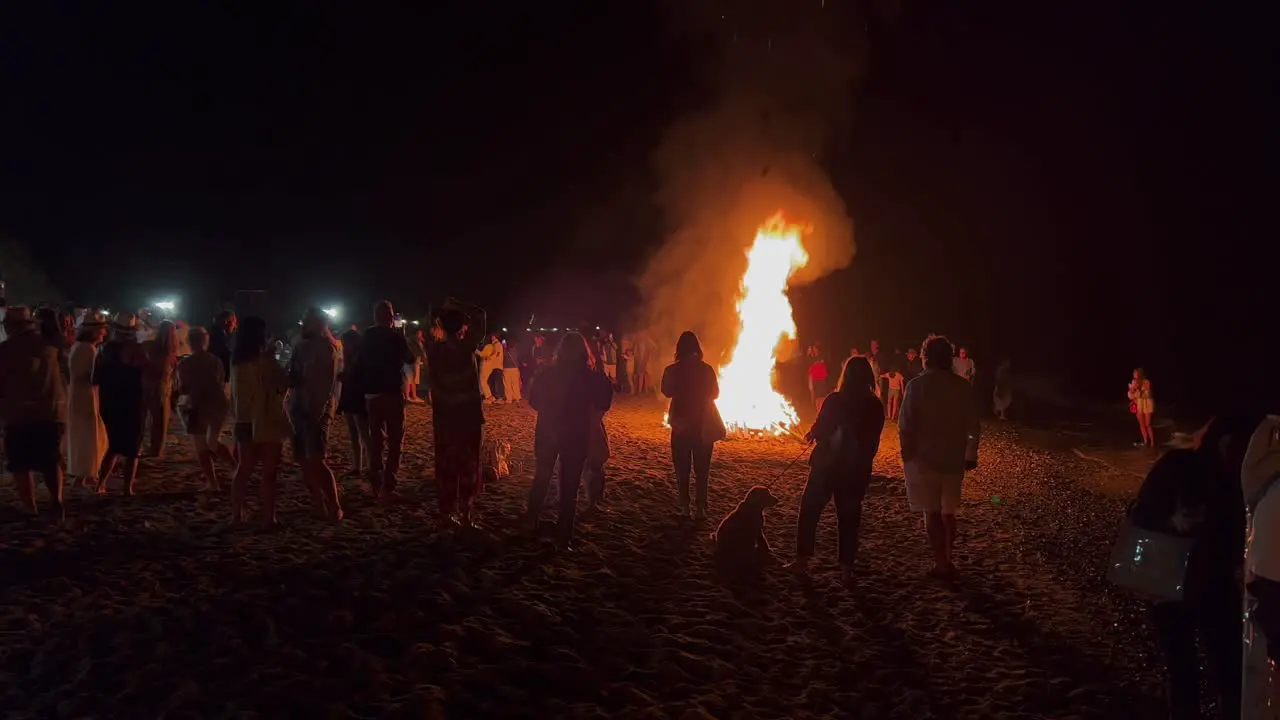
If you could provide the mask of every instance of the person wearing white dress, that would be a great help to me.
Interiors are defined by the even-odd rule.
[[[76,486],[96,487],[100,467],[108,446],[105,426],[99,414],[99,401],[98,388],[92,384],[92,374],[99,346],[105,338],[107,327],[105,317],[99,314],[86,314],[79,325],[77,339],[69,354],[70,373],[68,398],[67,473],[76,478]]]

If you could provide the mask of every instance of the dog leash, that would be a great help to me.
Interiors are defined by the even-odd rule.
[[[770,489],[806,454],[814,443],[811,439],[804,446],[801,451],[776,477],[765,486],[766,489]]]

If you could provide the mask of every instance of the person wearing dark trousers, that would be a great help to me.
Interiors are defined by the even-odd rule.
[[[838,559],[845,583],[853,581],[852,569],[858,550],[863,500],[871,480],[873,462],[877,452],[885,420],[884,408],[875,395],[876,378],[867,359],[862,357],[851,357],[845,361],[835,392],[829,395],[806,438],[817,443],[810,460],[810,475],[801,499],[797,526],[796,559],[789,567],[798,574],[804,574],[815,551],[817,527],[823,510],[834,499],[838,526]]]
[[[557,546],[564,551],[571,550],[576,514],[576,501],[591,444],[592,425],[610,408],[613,397],[613,385],[598,366],[582,335],[570,332],[562,340],[553,361],[534,378],[529,394],[529,403],[538,414],[535,430],[535,476],[528,500],[525,521],[526,531],[535,531],[557,461],[560,465],[559,512],[557,523]]]
[[[718,381],[715,370],[702,359],[702,349],[695,333],[686,331],[678,338],[675,354],[675,361],[664,370],[661,385],[662,394],[671,400],[667,419],[671,427],[671,444],[673,464],[677,483],[677,509],[681,516],[688,517],[690,512],[689,489],[691,471],[696,481],[694,518],[704,521],[707,514],[709,474],[714,444],[706,435],[706,420],[719,394]]]
[[[1209,685],[1216,698],[1219,717],[1241,717],[1242,657],[1242,573],[1245,531],[1245,504],[1238,477],[1249,435],[1259,418],[1242,413],[1217,416],[1200,433],[1196,447],[1171,450],[1163,455],[1149,471],[1130,509],[1129,521],[1139,528],[1191,538],[1182,601],[1154,603],[1149,615],[1166,663],[1167,694],[1170,718],[1201,718],[1201,675],[1197,639],[1205,647]]]

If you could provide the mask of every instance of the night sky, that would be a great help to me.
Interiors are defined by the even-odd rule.
[[[45,3],[0,11],[0,139],[0,236],[26,247],[64,294],[81,302],[132,305],[178,293],[196,322],[239,289],[265,289],[282,312],[336,302],[358,314],[383,295],[414,315],[450,294],[478,301],[513,325],[534,311],[557,322],[626,318],[638,301],[631,284],[671,227],[655,199],[654,151],[670,124],[707,102],[710,29],[668,3],[439,3],[412,10],[333,11],[323,3]],[[1275,264],[1264,263],[1277,168],[1274,44],[1265,11],[1154,3],[905,2],[825,0],[832,24],[869,48],[849,93],[852,115],[821,164],[853,216],[858,253],[851,265],[794,294],[801,333],[839,347],[877,336],[901,347],[934,330],[966,343],[989,370],[1005,355],[1019,366],[1069,371],[1081,388],[1121,393],[1130,368],[1145,364],[1165,395],[1204,401],[1222,389],[1246,396],[1273,374],[1280,344],[1269,339]],[[732,24],[770,2],[687,2]]]

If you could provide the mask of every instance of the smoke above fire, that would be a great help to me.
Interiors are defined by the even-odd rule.
[[[672,5],[673,29],[682,37],[712,40],[703,71],[708,82],[707,102],[669,126],[654,154],[659,183],[658,199],[670,233],[638,279],[646,316],[642,321],[664,347],[684,329],[699,333],[713,365],[732,344],[737,328],[734,300],[746,265],[745,253],[761,223],[777,212],[812,229],[803,239],[810,261],[792,278],[791,286],[803,285],[850,264],[855,254],[853,220],[820,162],[847,129],[854,87],[866,44],[849,38],[850,17],[815,1],[775,0],[755,4],[750,14],[732,14],[696,0]]]

